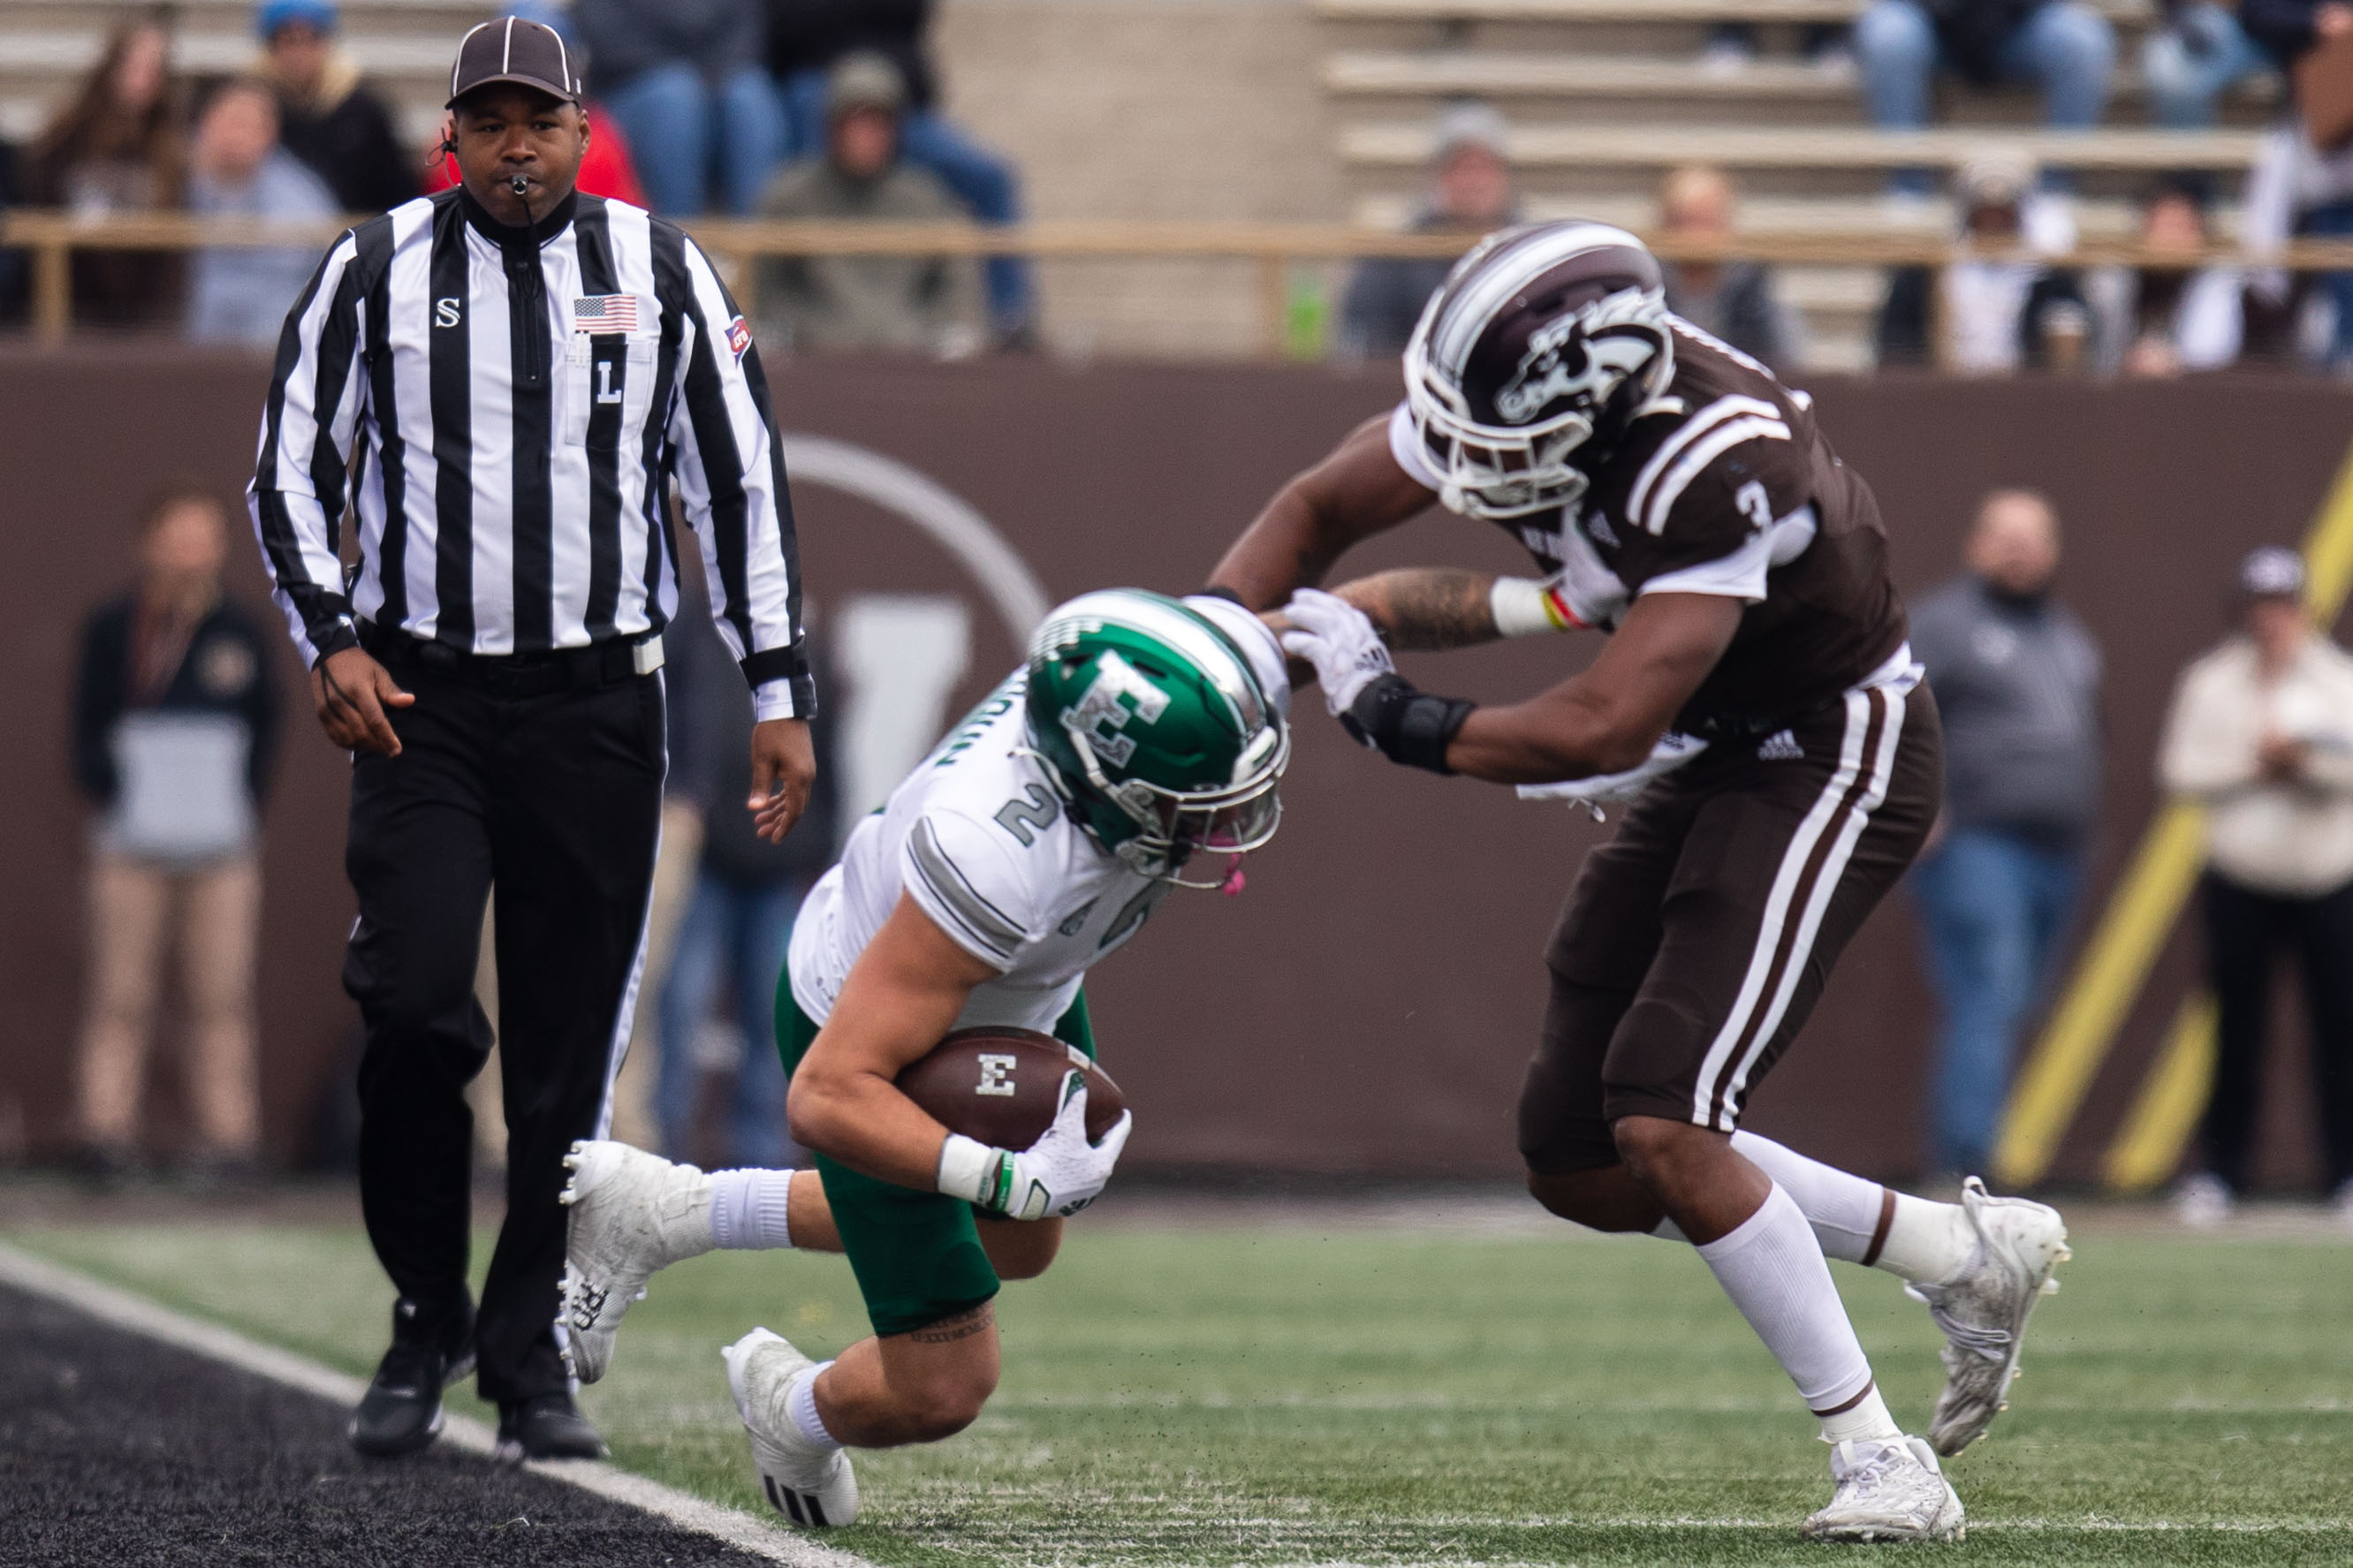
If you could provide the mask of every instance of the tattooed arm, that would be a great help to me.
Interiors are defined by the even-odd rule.
[[[1397,650],[1440,650],[1473,646],[1501,638],[1492,605],[1495,576],[1464,569],[1433,567],[1392,570],[1350,582],[1333,591],[1360,610],[1381,630],[1388,644]]]

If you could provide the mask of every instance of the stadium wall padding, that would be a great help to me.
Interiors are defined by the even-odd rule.
[[[1394,769],[1348,744],[1307,700],[1281,837],[1252,862],[1246,895],[1181,894],[1090,984],[1108,1064],[1139,1110],[1132,1163],[1170,1169],[1508,1177],[1514,1170],[1511,1106],[1544,1002],[1543,943],[1578,857],[1608,829],[1488,786]],[[2149,762],[2175,672],[2226,625],[2231,566],[2254,542],[2296,542],[2353,436],[2353,395],[2324,383],[2222,378],[2129,385],[1894,378],[1814,384],[1825,429],[1880,494],[1903,586],[1916,593],[1951,573],[1973,504],[1989,486],[2023,483],[2052,496],[2068,529],[2063,585],[2107,654],[2108,802],[2092,899],[2101,899],[2153,804]],[[80,616],[124,582],[142,503],[173,478],[193,475],[234,496],[250,468],[265,364],[160,345],[0,354],[0,478],[11,568],[0,579],[7,811],[0,814],[1,1138],[44,1155],[66,1146],[81,964],[84,817],[68,783],[68,708]],[[1397,395],[1393,368],[1083,366],[1020,359],[964,364],[800,360],[770,369],[783,425],[861,444],[918,468],[976,506],[1016,545],[1054,596],[1111,583],[1188,590],[1274,487]],[[290,709],[268,825],[261,1005],[269,1139],[293,1156],[346,1055],[354,1019],[337,976],[352,900],[341,869],[346,764],[318,733],[291,651],[278,669]],[[1930,1017],[1906,897],[1900,890],[1854,942],[1806,1032],[1756,1099],[1751,1124],[1817,1154],[1880,1174],[1915,1173]],[[975,599],[976,661],[961,701],[1011,666],[1015,648],[947,555],[893,516],[806,485],[795,494],[816,623],[849,591],[958,592]],[[2196,963],[2188,930],[2179,930],[2068,1139],[2054,1176],[2087,1181]],[[1405,661],[1432,689],[1501,700],[1567,673],[1591,655],[1590,639],[1562,637]],[[1496,530],[1434,513],[1360,553],[1346,571],[1427,560],[1525,570]],[[2313,1174],[2307,1094],[2283,1071],[2270,1106],[2274,1180]],[[167,1135],[179,1124],[169,1051],[152,1098]],[[237,551],[234,588],[258,601],[263,585],[254,550]]]

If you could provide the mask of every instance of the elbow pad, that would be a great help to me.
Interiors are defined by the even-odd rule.
[[[1464,700],[1440,697],[1421,692],[1399,676],[1389,672],[1366,684],[1340,721],[1358,742],[1381,752],[1394,762],[1447,775],[1454,772],[1446,763],[1446,749],[1477,704]]]

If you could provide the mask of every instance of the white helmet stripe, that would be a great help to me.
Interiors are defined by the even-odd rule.
[[[1601,224],[1582,222],[1536,230],[1517,246],[1507,244],[1483,262],[1479,271],[1438,322],[1430,357],[1459,379],[1482,329],[1512,295],[1555,267],[1585,250],[1618,247],[1643,249],[1641,240],[1627,231]]]

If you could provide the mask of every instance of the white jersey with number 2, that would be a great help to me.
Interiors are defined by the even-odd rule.
[[[998,973],[975,990],[955,1026],[1008,1026],[1049,1032],[1072,1004],[1089,966],[1134,936],[1173,884],[1139,874],[1101,846],[1065,811],[1042,763],[1026,749],[1026,671],[1015,671],[849,835],[839,862],[818,881],[798,911],[787,968],[795,1000],[808,1018],[823,1025],[853,964],[903,894],[957,944]],[[1289,706],[1281,650],[1255,617],[1226,600],[1204,597],[1185,602],[1212,619],[1246,654],[1278,712]]]

